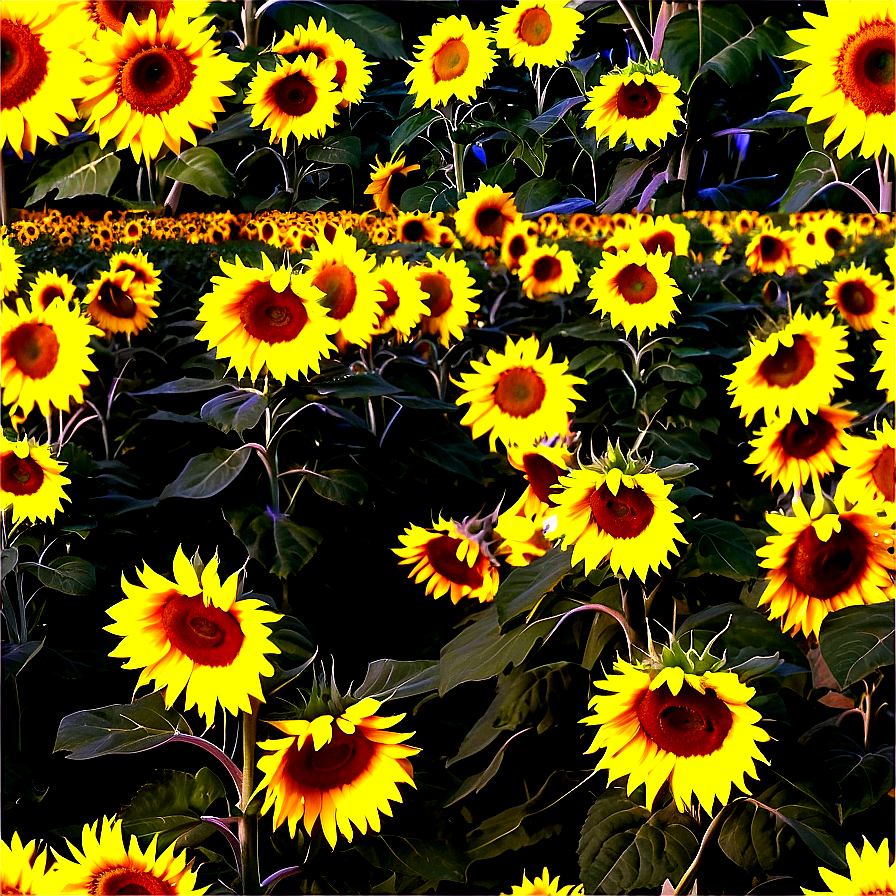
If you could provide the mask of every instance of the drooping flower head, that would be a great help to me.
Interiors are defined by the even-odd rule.
[[[857,147],[860,156],[876,157],[884,147],[892,156],[896,150],[896,101],[894,94],[894,14],[892,3],[875,0],[852,0],[827,5],[828,17],[807,11],[803,14],[812,27],[787,32],[792,38],[803,46],[784,57],[808,63],[795,77],[792,87],[779,97],[796,97],[788,108],[792,111],[809,108],[808,124],[831,119],[824,136],[825,147],[840,138],[836,153],[841,158]]]
[[[757,744],[770,740],[768,733],[757,725],[762,715],[748,704],[757,691],[741,681],[736,671],[725,669],[725,660],[711,656],[708,645],[702,654],[691,648],[686,651],[675,639],[656,656],[652,651],[646,661],[631,663],[617,658],[613,672],[594,686],[609,693],[596,695],[588,704],[593,713],[581,721],[598,729],[586,754],[606,749],[596,768],[607,770],[611,782],[627,775],[626,791],[629,795],[641,784],[646,784],[646,807],[651,808],[661,787],[667,783],[679,812],[688,811],[695,799],[710,816],[717,800],[722,806],[729,802],[733,786],[749,794],[745,777],[758,778],[755,761],[768,763]],[[768,668],[774,668],[779,662],[777,656],[768,658]]]
[[[23,300],[17,298],[15,310],[5,309],[0,324],[0,361],[3,383],[3,404],[9,406],[15,418],[24,420],[36,404],[44,416],[48,416],[52,407],[67,412],[72,401],[80,404],[83,400],[83,389],[89,382],[88,373],[97,369],[89,357],[93,350],[88,345],[90,336],[103,334],[76,310],[71,310],[59,301],[44,309],[28,309]]]
[[[176,856],[174,843],[157,855],[158,835],[154,836],[146,850],[141,849],[136,837],[131,836],[127,848],[124,843],[123,822],[107,817],[84,826],[80,849],[67,840],[73,859],[56,854],[57,861],[51,873],[51,880],[56,892],[62,894],[83,894],[141,893],[182,894],[186,896],[201,896],[209,887],[196,888],[196,874],[182,849]]]
[[[116,272],[103,271],[88,285],[83,303],[92,320],[109,335],[118,333],[135,334],[148,327],[151,320],[157,316],[155,309],[159,304],[146,289],[133,270],[122,269]]]
[[[241,377],[247,370],[254,379],[266,364],[272,376],[283,382],[312,370],[319,373],[321,359],[330,355],[335,348],[330,339],[339,329],[338,322],[330,318],[322,302],[323,292],[315,286],[307,274],[296,274],[288,267],[275,268],[265,253],[261,253],[262,268],[247,267],[237,255],[233,264],[221,260],[222,276],[212,277],[213,291],[204,296],[197,319],[205,324],[196,336],[216,349],[218,358],[227,359]]]
[[[491,37],[483,25],[474,27],[466,15],[452,16],[436,22],[430,35],[423,36],[415,49],[416,61],[406,79],[410,92],[415,94],[414,106],[445,104],[455,98],[465,102],[471,102],[496,65],[497,57],[491,46]]]
[[[818,635],[824,618],[830,613],[848,606],[877,603],[894,599],[894,586],[888,574],[893,567],[893,556],[887,552],[893,545],[892,532],[888,531],[894,521],[892,508],[864,502],[846,511],[843,497],[839,492],[833,505],[828,501],[816,500],[808,511],[800,497],[792,501],[793,516],[768,512],[766,521],[778,534],[768,536],[766,545],[756,550],[769,583],[759,599],[760,606],[768,606],[770,619],[780,619],[784,632]]]
[[[533,247],[519,259],[519,266],[516,272],[521,284],[523,295],[533,299],[547,301],[550,296],[570,293],[578,285],[580,271],[570,250],[559,248],[555,243]]]
[[[258,768],[264,775],[255,793],[264,792],[263,814],[273,808],[273,825],[275,829],[285,822],[294,838],[300,820],[309,836],[318,821],[328,843],[334,848],[340,835],[351,843],[356,832],[381,831],[381,815],[392,816],[391,802],[402,803],[399,783],[415,787],[410,759],[420,749],[403,743],[412,735],[388,730],[403,719],[405,715],[379,716],[380,702],[370,697],[351,703],[331,689],[313,690],[303,718],[269,722],[284,736],[259,742],[258,746],[267,753],[258,760]]]
[[[493,248],[502,241],[505,228],[516,221],[519,215],[511,193],[502,191],[500,187],[484,184],[475,191],[467,193],[458,203],[454,218],[456,232],[472,245],[482,249]]]
[[[555,0],[519,0],[515,7],[502,7],[503,13],[495,21],[494,39],[498,48],[507,50],[514,66],[531,68],[535,65],[556,66],[565,61],[582,31],[580,24],[584,17],[581,12]]]
[[[217,555],[198,572],[179,546],[173,564],[174,582],[163,577],[146,565],[136,573],[143,585],[132,585],[122,574],[121,587],[127,597],[106,611],[116,621],[104,628],[124,639],[109,655],[126,658],[124,669],[141,669],[138,688],[154,680],[157,688],[165,688],[165,706],[169,708],[183,691],[187,710],[195,705],[211,726],[218,705],[231,714],[251,710],[250,698],[264,702],[260,678],[273,675],[275,670],[265,655],[281,653],[271,639],[269,625],[282,617],[257,598],[238,599],[238,572],[220,582]]]
[[[534,876],[531,882],[524,873],[521,885],[512,885],[510,896],[582,896],[584,889],[583,885],[573,885],[559,886],[559,875],[552,879],[547,868],[545,866],[541,876]]]
[[[838,491],[847,499],[857,503],[861,502],[882,503],[892,511],[896,500],[896,484],[894,480],[894,457],[896,453],[896,435],[893,428],[887,420],[882,420],[881,429],[870,432],[867,437],[848,436],[835,456],[835,460],[846,468],[838,486]]]
[[[407,173],[421,169],[419,164],[407,165],[405,155],[395,153],[388,162],[382,163],[376,156],[376,164],[372,164],[371,183],[365,190],[365,194],[371,194],[376,208],[384,214],[388,214],[395,210],[405,185]]]
[[[682,101],[675,95],[682,85],[676,77],[665,72],[661,62],[638,63],[631,61],[625,68],[615,70],[601,77],[599,85],[587,92],[588,103],[582,108],[591,113],[586,120],[586,126],[595,128],[597,141],[607,136],[611,148],[623,138],[642,151],[646,150],[648,141],[660,145],[675,131],[675,122],[683,120],[679,110]]]
[[[10,441],[0,434],[0,510],[5,511],[11,506],[13,525],[24,519],[34,522],[41,520],[54,521],[56,513],[63,510],[61,500],[69,500],[63,488],[71,482],[63,474],[66,464],[54,459],[49,445],[37,445],[33,439]]]
[[[842,365],[853,360],[846,350],[846,326],[835,326],[832,314],[825,318],[818,314],[807,317],[799,307],[790,322],[761,341],[754,340],[745,359],[736,363],[734,372],[723,377],[731,381],[727,390],[732,396],[732,406],[739,409],[748,426],[758,412],[763,412],[767,421],[775,414],[785,418],[795,412],[807,426],[809,413],[817,414],[820,406],[829,402],[841,380],[852,380],[853,376]]]
[[[45,309],[56,300],[60,300],[67,305],[75,296],[76,286],[66,273],[59,274],[54,267],[51,271],[45,270],[39,272],[28,291],[29,302],[31,307]]]
[[[894,314],[894,293],[892,284],[884,280],[882,274],[874,274],[863,264],[857,267],[853,262],[848,269],[842,269],[834,272],[832,281],[826,281],[826,304],[836,307],[845,321],[855,330],[861,331],[880,328],[886,318]]]
[[[585,384],[585,380],[570,374],[566,361],[553,362],[553,349],[549,344],[541,356],[538,338],[533,336],[514,342],[508,336],[503,354],[490,348],[484,361],[471,361],[474,372],[460,375],[463,394],[456,399],[457,405],[470,404],[461,423],[471,427],[473,439],[489,432],[490,448],[494,452],[499,439],[506,445],[529,445],[546,433],[564,432],[568,429],[569,415],[575,411],[575,401],[583,398],[576,390],[576,386]]]
[[[213,30],[204,19],[190,21],[176,7],[159,23],[154,9],[141,24],[129,15],[120,35],[111,30],[103,31],[84,47],[90,63],[91,83],[86,87],[80,109],[87,133],[98,133],[101,146],[114,139],[117,147],[129,147],[136,161],[156,159],[164,146],[179,154],[183,143],[197,143],[196,129],[212,129],[217,113],[223,111],[221,97],[233,95],[234,90],[226,85],[245,66],[217,51]]]
[[[885,837],[877,850],[864,836],[861,855],[852,843],[847,843],[845,853],[849,872],[848,876],[837,874],[826,868],[819,867],[818,872],[829,889],[822,891],[814,891],[802,887],[802,892],[808,896],[827,896],[827,894],[841,894],[841,896],[873,896],[873,894],[896,894],[896,864],[890,862],[889,841]]]
[[[56,146],[59,136],[68,134],[67,122],[79,117],[74,101],[85,94],[86,61],[80,50],[90,31],[89,23],[74,4],[35,3],[30,0],[4,0],[0,13],[0,72],[3,84],[0,102],[0,150],[7,144],[22,159],[25,152],[35,153],[39,137]]]
[[[465,261],[451,257],[449,252],[438,257],[427,252],[429,263],[425,265],[417,265],[412,269],[426,295],[427,313],[421,321],[421,326],[424,333],[438,337],[442,346],[448,346],[451,338],[463,339],[463,329],[469,322],[471,313],[480,307],[473,299],[481,294],[477,288]]]
[[[23,844],[18,832],[13,832],[9,845],[0,840],[0,894],[32,894],[51,893],[53,884],[47,869],[48,853],[46,849],[39,851],[37,840]]]

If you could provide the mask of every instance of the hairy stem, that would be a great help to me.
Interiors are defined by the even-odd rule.
[[[709,825],[704,835],[697,853],[694,859],[673,891],[674,896],[686,893],[692,881],[705,850],[712,841],[723,818],[734,803],[729,803],[721,808]]]
[[[463,171],[463,163],[464,147],[454,141],[452,136],[452,144],[453,160],[455,175],[455,180],[458,200],[462,199],[465,195],[465,191]]]
[[[243,813],[239,821],[239,830],[240,852],[243,874],[243,894],[257,894],[261,892],[257,852],[257,816],[246,814],[254,789],[255,754],[259,701],[255,698],[251,698],[251,712],[243,712],[242,719],[243,769],[240,807]]]

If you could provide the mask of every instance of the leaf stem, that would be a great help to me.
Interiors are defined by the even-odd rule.
[[[240,769],[230,758],[227,754],[214,744],[202,737],[180,733],[175,733],[166,743],[180,742],[192,744],[203,749],[216,758],[226,767],[238,791],[242,792],[243,775]]]
[[[255,755],[259,700],[250,696],[251,711],[243,712],[242,719],[243,766],[240,808],[243,813],[239,820],[239,832],[240,852],[243,875],[243,894],[256,894],[261,892],[257,852],[257,817],[246,813],[252,798],[254,787]]]

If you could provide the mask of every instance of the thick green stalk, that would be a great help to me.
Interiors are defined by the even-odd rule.
[[[255,754],[259,701],[251,697],[251,712],[242,712],[243,774],[240,808],[243,814],[239,821],[239,835],[241,859],[243,872],[243,894],[256,894],[261,893],[257,851],[257,816],[246,814],[254,789]]]
[[[464,149],[463,145],[457,143],[452,139],[453,160],[454,164],[457,195],[458,200],[462,199],[465,195],[465,191],[463,171],[463,161]]]

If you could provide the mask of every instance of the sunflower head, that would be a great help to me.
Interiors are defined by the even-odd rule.
[[[365,194],[371,194],[376,208],[386,215],[395,210],[405,186],[407,175],[412,172],[421,169],[419,164],[407,165],[405,155],[397,152],[385,164],[376,157],[376,163],[372,165],[371,182],[365,190]]]
[[[842,269],[834,272],[833,281],[826,281],[826,304],[837,308],[841,316],[854,330],[861,331],[878,328],[886,318],[894,314],[894,294],[892,284],[885,281],[881,274],[874,274],[863,264],[857,266],[853,262],[848,269]]]
[[[543,871],[541,876],[536,876],[530,881],[524,872],[522,883],[511,887],[511,892],[508,896],[582,896],[584,889],[583,885],[573,885],[559,886],[560,876],[552,878],[546,866]]]
[[[847,844],[845,852],[849,876],[840,875],[820,866],[818,872],[829,889],[824,891],[814,891],[802,888],[802,893],[811,896],[827,896],[827,894],[896,894],[896,865],[890,861],[889,840],[884,838],[879,848],[875,849],[865,836],[863,839],[862,852],[858,852],[852,843]]]
[[[13,442],[0,435],[0,511],[12,507],[14,524],[24,519],[34,522],[41,520],[53,521],[57,512],[62,511],[62,499],[70,501],[63,488],[71,482],[63,474],[66,464],[54,459],[49,445],[37,445],[34,439],[21,440]]]
[[[481,249],[493,248],[502,241],[504,232],[507,227],[517,221],[519,215],[511,193],[503,192],[500,187],[484,184],[475,191],[469,193],[459,201],[454,218],[457,233],[471,244]]]
[[[564,62],[582,31],[580,24],[584,17],[582,13],[561,3],[553,3],[548,0],[520,0],[515,7],[502,7],[504,14],[497,17],[494,36],[497,47],[507,50],[514,65],[531,67],[535,65],[555,66]]]
[[[9,845],[4,841],[0,841],[0,891],[4,894],[18,894],[49,893],[53,891],[52,880],[47,870],[48,850],[44,849],[39,851],[37,840],[23,844],[18,832],[13,832]]]
[[[83,304],[93,320],[108,335],[119,333],[135,334],[148,327],[151,320],[157,316],[155,309],[159,304],[137,276],[133,269],[121,268],[116,271],[101,272],[97,278],[88,285]]]

